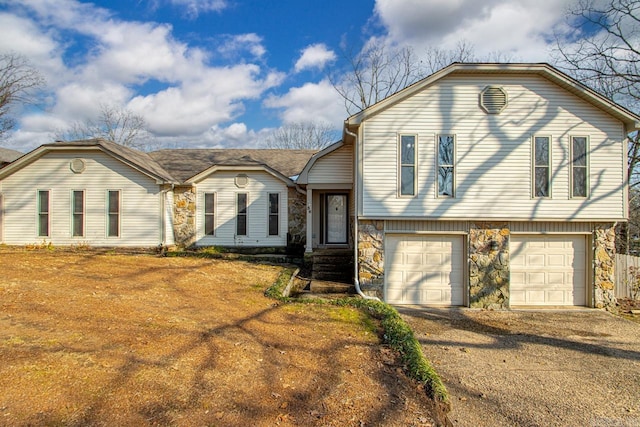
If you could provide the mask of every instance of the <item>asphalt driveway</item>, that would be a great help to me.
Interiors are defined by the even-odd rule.
[[[486,311],[467,309],[440,309],[405,306],[396,308],[413,329],[427,358],[433,362],[449,391],[453,407],[449,419],[457,426],[640,426],[640,324],[616,317],[600,310]]]

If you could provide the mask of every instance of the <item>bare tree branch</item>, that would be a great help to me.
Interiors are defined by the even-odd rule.
[[[291,149],[321,149],[336,141],[337,137],[336,133],[328,123],[320,122],[298,122],[286,124],[275,130],[268,135],[266,139],[266,145],[268,148]]]
[[[5,136],[15,125],[15,120],[10,115],[12,109],[21,104],[29,104],[34,102],[37,89],[41,88],[45,83],[44,79],[38,70],[34,69],[30,64],[25,57],[15,53],[0,53],[0,138]]]
[[[121,109],[116,106],[101,104],[99,117],[95,121],[90,119],[80,122],[75,122],[67,128],[55,132],[54,136],[56,140],[75,140],[95,138],[103,138],[128,147],[144,150],[150,149],[153,145],[153,141],[150,134],[146,129],[146,122],[143,117],[125,109]]]

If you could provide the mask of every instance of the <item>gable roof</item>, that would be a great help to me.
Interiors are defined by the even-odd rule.
[[[343,146],[344,142],[340,140],[326,147],[322,150],[316,153],[310,158],[308,162],[300,173],[296,181],[297,183],[302,184],[308,184],[308,175],[311,169],[317,160],[335,151]]]
[[[502,64],[498,63],[454,63],[373,105],[349,117],[344,123],[348,126],[358,126],[362,121],[419,92],[438,81],[450,75],[463,74],[535,74],[543,77],[606,112],[624,123],[628,133],[640,127],[640,116],[621,106],[546,63],[521,64],[515,63]]]
[[[262,149],[165,149],[148,153],[151,157],[180,181],[185,182],[206,171],[213,172],[212,167],[249,167],[254,168],[260,166],[264,166],[280,175],[289,178],[299,174],[316,150]]]
[[[0,178],[4,176],[8,175],[34,161],[48,152],[55,151],[72,151],[93,150],[97,149],[104,152],[136,169],[154,179],[159,183],[175,183],[176,179],[146,153],[126,147],[116,143],[102,139],[91,139],[85,140],[57,142],[49,144],[45,144],[26,154],[4,168],[0,172]]]
[[[23,155],[23,153],[13,150],[0,147],[0,164],[7,163],[9,163],[17,159],[21,156]]]

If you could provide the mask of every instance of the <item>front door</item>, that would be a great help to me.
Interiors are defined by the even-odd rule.
[[[327,194],[326,197],[326,244],[346,244],[348,241],[347,227],[348,213],[348,199],[346,194]]]

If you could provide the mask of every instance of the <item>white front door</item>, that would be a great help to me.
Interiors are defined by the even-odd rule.
[[[347,221],[348,209],[347,205],[348,201],[346,194],[327,194],[326,199],[326,243],[331,244],[343,244],[347,243]]]

